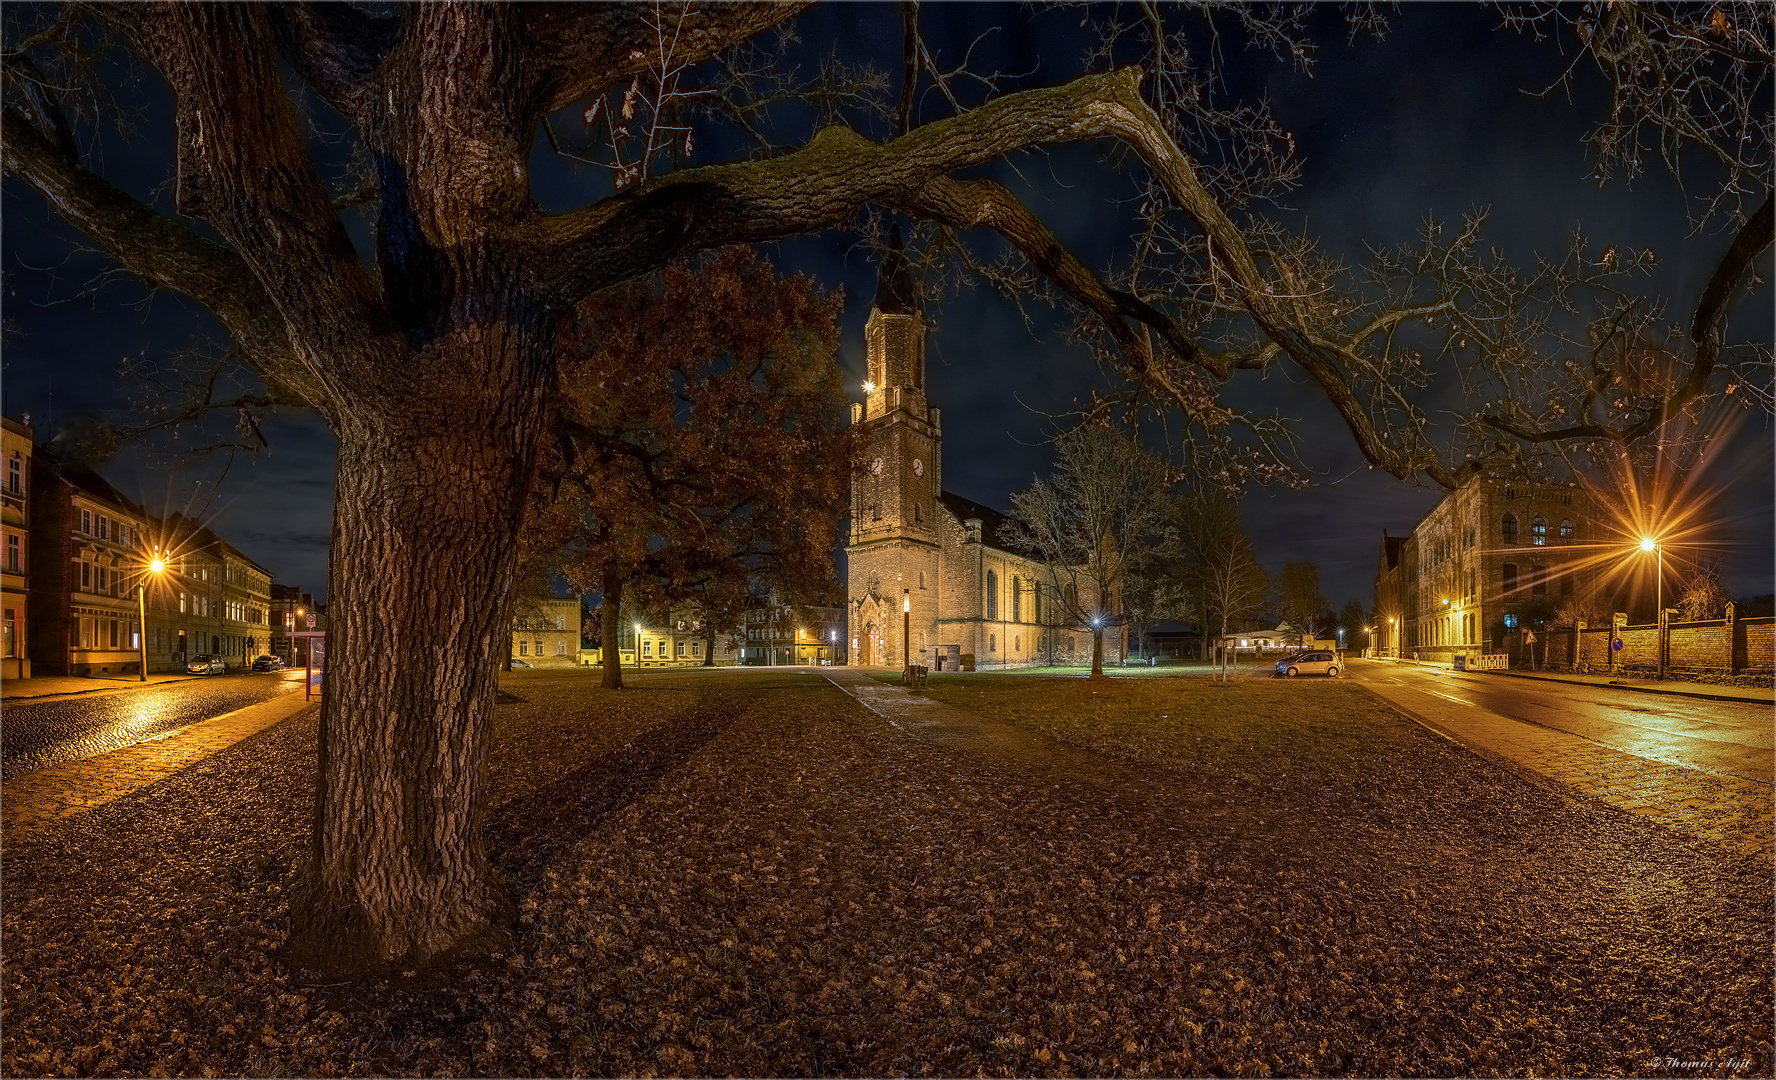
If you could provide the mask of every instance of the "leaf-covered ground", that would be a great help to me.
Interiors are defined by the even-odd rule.
[[[276,959],[288,921],[283,895],[304,846],[314,748],[313,722],[289,722],[127,799],[50,828],[6,851],[0,949],[0,1068],[6,1075],[1035,1074],[1771,1075],[1770,865],[1729,861],[1630,815],[1584,802],[1431,737],[1352,686],[1157,680],[1023,680],[1001,676],[934,681],[933,695],[1101,751],[1106,770],[1080,779],[927,741],[880,720],[817,676],[757,673],[652,673],[614,694],[579,672],[509,676],[489,772],[489,840],[523,912],[513,949],[488,962],[407,980],[317,986]]]

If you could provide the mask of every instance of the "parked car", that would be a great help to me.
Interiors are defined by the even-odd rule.
[[[528,661],[514,657],[510,661],[510,665],[512,669],[528,669],[532,666]]]
[[[1309,674],[1323,674],[1334,678],[1339,674],[1340,666],[1335,652],[1326,651],[1306,651],[1277,661],[1275,669],[1277,674],[1293,677]]]
[[[191,657],[185,665],[188,674],[225,674],[227,670],[226,663],[220,655],[213,656],[209,654],[198,654]]]
[[[282,658],[270,654],[257,657],[252,663],[252,670],[256,672],[273,672],[282,670],[287,666]]]

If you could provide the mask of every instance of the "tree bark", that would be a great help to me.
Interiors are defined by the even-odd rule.
[[[292,895],[291,958],[299,964],[339,972],[395,970],[497,945],[507,933],[512,907],[483,846],[479,797],[487,725],[496,697],[501,656],[510,652],[509,603],[517,556],[516,535],[541,424],[541,380],[535,379],[530,335],[477,328],[463,331],[438,347],[476,379],[438,379],[435,393],[341,427],[330,583],[329,673],[323,702],[311,854]],[[487,392],[504,374],[505,392]]]
[[[615,566],[605,568],[603,584],[603,605],[601,611],[601,625],[602,645],[601,652],[602,674],[602,686],[606,689],[623,689],[623,682],[620,661],[621,599],[623,580],[621,573]]]
[[[1093,634],[1093,652],[1091,677],[1096,678],[1103,677],[1103,643],[1102,639],[1103,631],[1101,627],[1094,627]]]

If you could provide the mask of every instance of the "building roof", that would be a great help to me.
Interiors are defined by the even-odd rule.
[[[1384,528],[1383,543],[1383,553],[1386,563],[1386,569],[1392,570],[1398,567],[1403,547],[1408,537],[1394,537],[1388,536]]]
[[[69,486],[81,491],[89,496],[116,506],[130,513],[145,514],[143,508],[121,494],[108,482],[90,468],[67,460],[46,446],[34,447],[33,456],[42,462],[61,480]]]
[[[971,518],[979,519],[982,523],[982,542],[988,546],[1021,557],[1041,561],[1041,556],[1026,546],[1015,543],[1006,536],[1011,519],[1011,515],[946,490],[939,493],[939,502],[954,515],[959,523]]]
[[[918,314],[917,295],[912,280],[898,223],[891,225],[888,244],[879,267],[878,287],[873,306],[882,313],[895,314]]]

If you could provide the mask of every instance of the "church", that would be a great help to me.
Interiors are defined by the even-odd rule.
[[[1042,563],[1021,552],[1004,534],[1008,515],[942,489],[942,414],[928,404],[925,375],[925,328],[897,232],[879,273],[878,288],[866,326],[867,374],[865,402],[850,407],[855,440],[850,532],[847,548],[847,620],[853,665],[899,668],[911,663],[942,671],[1088,662],[1090,630],[1063,622],[1053,598],[1053,580]],[[1106,631],[1106,654],[1114,647]]]

